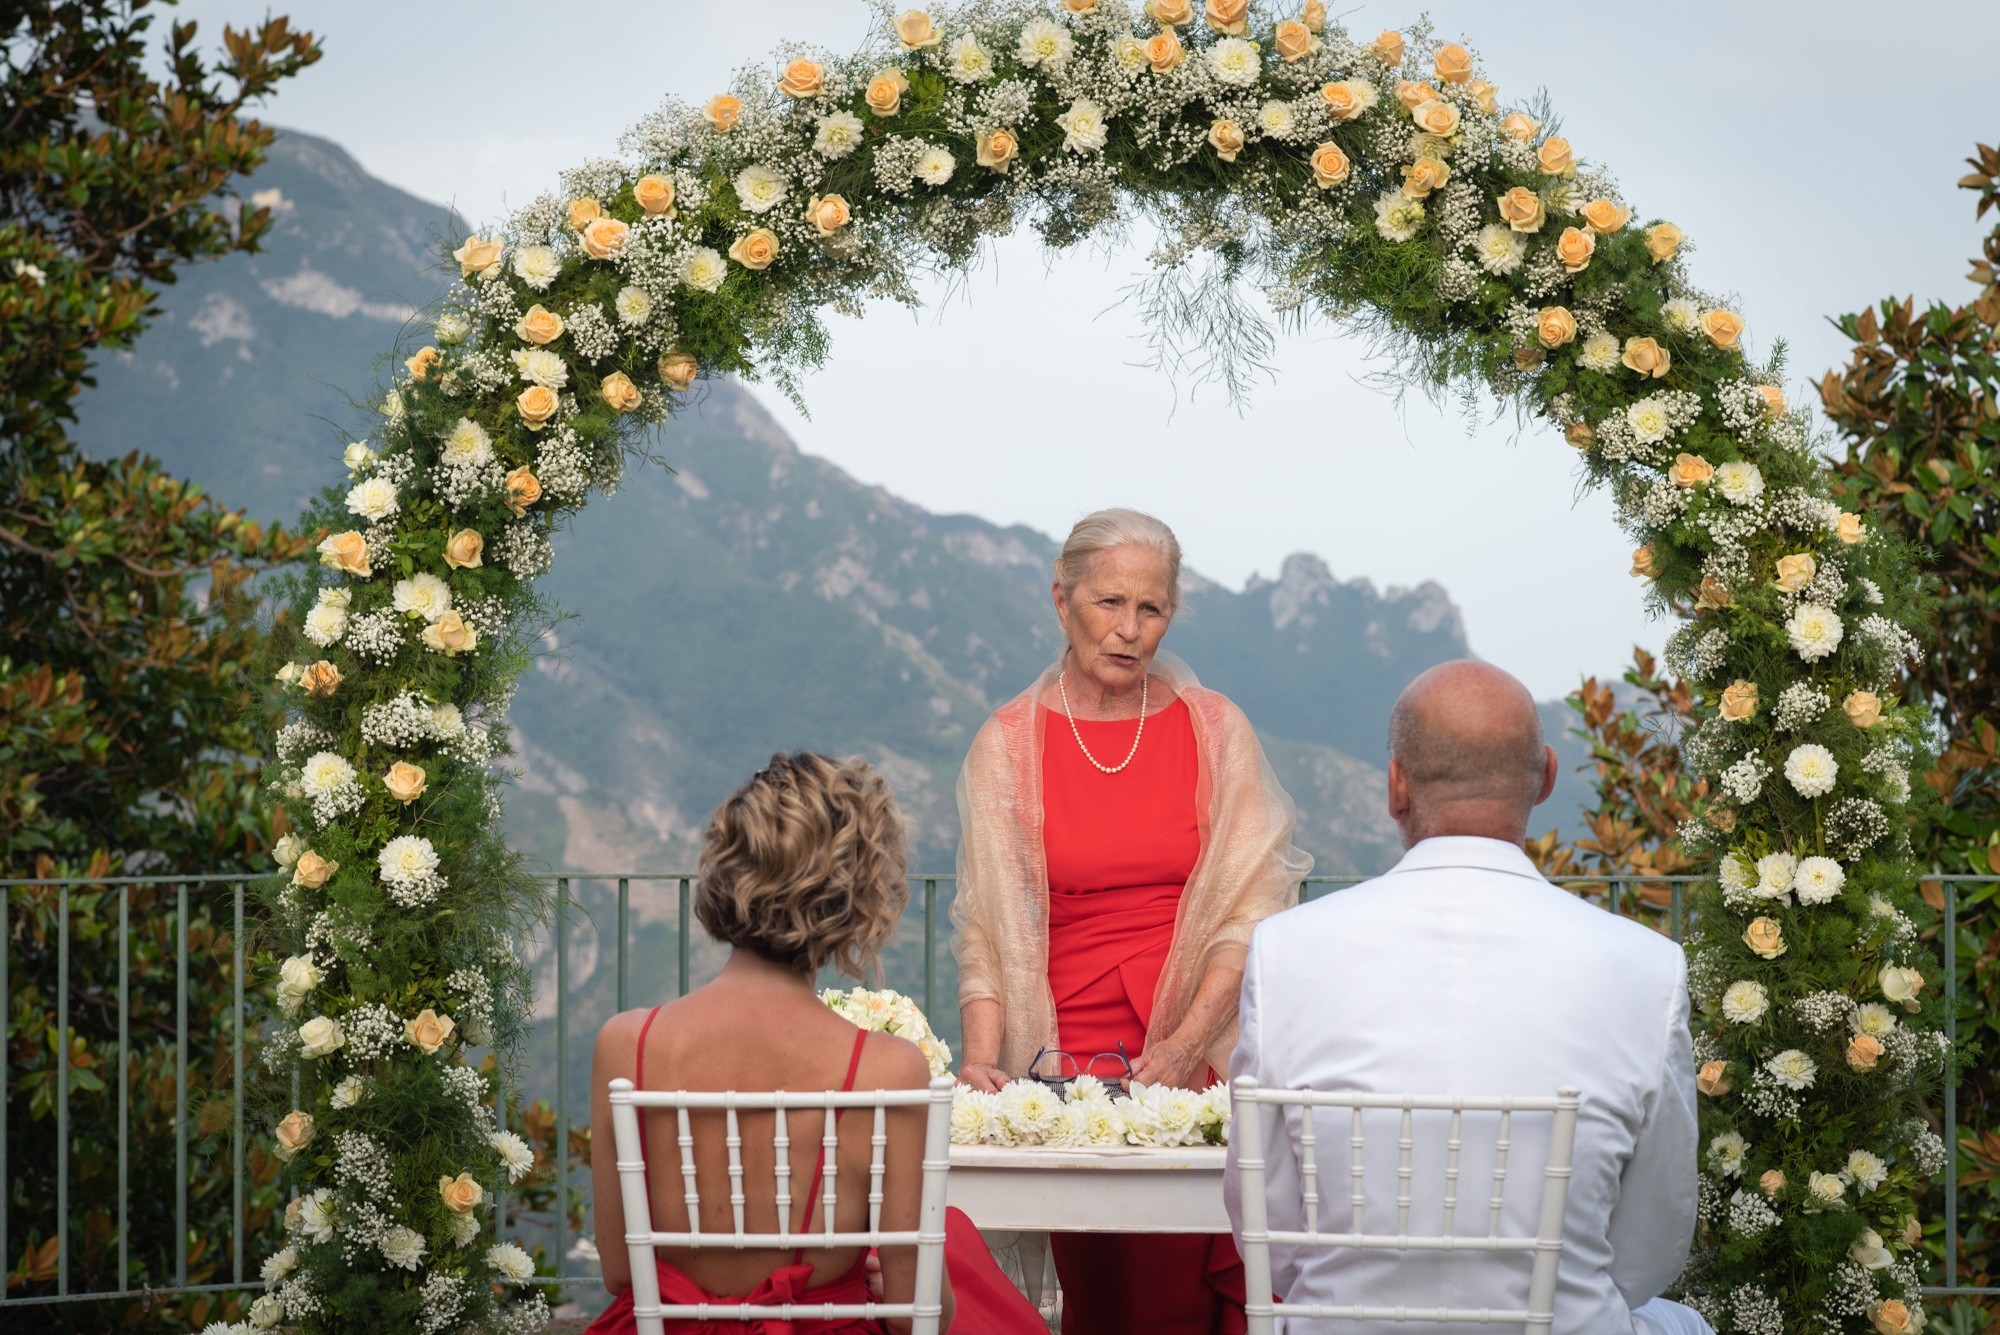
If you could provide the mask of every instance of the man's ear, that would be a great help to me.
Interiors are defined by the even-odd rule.
[[[1547,800],[1551,795],[1559,776],[1559,761],[1553,747],[1545,745],[1545,765],[1543,779],[1534,805],[1538,805]]]
[[[1412,804],[1407,776],[1398,760],[1392,758],[1389,763],[1387,788],[1388,798],[1388,813],[1394,821],[1401,822],[1409,815]]]

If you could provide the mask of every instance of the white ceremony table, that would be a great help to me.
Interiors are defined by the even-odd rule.
[[[1231,1226],[1223,1202],[1224,1147],[1206,1146],[1171,1149],[1132,1148],[1014,1148],[954,1145],[950,1150],[949,1204],[963,1211],[982,1232],[1017,1232],[1025,1235],[1017,1242],[1029,1299],[1039,1307],[1047,1232],[1145,1233],[1229,1233]]]

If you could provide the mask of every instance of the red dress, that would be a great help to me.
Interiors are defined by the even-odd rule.
[[[1039,1314],[997,1266],[976,1227],[962,1211],[946,1209],[946,1270],[955,1300],[952,1335],[1045,1335],[1046,1327]],[[714,1296],[666,1259],[655,1257],[661,1300],[666,1305],[735,1304],[778,1306],[786,1303],[858,1305],[871,1301],[865,1270],[868,1253],[862,1251],[849,1271],[819,1286],[810,1286],[814,1268],[800,1250],[791,1265],[777,1269],[745,1295]],[[665,1335],[884,1335],[884,1324],[869,1320],[750,1320],[664,1320]],[[633,1293],[628,1288],[595,1318],[584,1335],[637,1335]],[[641,1028],[635,1063],[634,1088],[644,1089],[645,1037],[660,1008],[655,1007]],[[824,1165],[823,1147],[811,1178],[800,1227],[812,1217]],[[842,1090],[851,1090],[865,1041],[865,1032],[858,1030]],[[640,1136],[650,1196],[650,1159],[642,1118]]]
[[[1117,774],[1104,774],[1082,753],[1064,715],[1043,708],[1044,841],[1049,883],[1049,975],[1060,1047],[1082,1063],[1122,1046],[1135,1061],[1142,1052],[1159,978],[1171,948],[1181,895],[1201,853],[1202,814],[1195,809],[1200,755],[1187,704],[1178,700],[1149,718],[1132,762]],[[1063,1291],[1065,1335],[1236,1335],[1244,1330],[1242,1267],[1229,1235],[1134,1235],[1057,1233],[1050,1240]],[[1084,741],[1098,761],[1116,766],[1131,750],[1137,721],[1076,721]],[[1095,1072],[1108,1081],[1123,1071],[1115,1060],[1096,1063]]]

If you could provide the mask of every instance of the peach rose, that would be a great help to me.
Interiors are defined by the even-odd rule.
[[[822,66],[816,62],[803,58],[797,58],[788,63],[779,81],[779,91],[793,98],[817,97],[823,91],[824,73]]]
[[[498,270],[504,251],[504,244],[500,239],[484,240],[475,234],[467,237],[465,243],[453,253],[453,258],[461,264],[462,278],[469,279],[476,275],[484,277]]]
[[[506,492],[509,507],[517,518],[524,515],[527,507],[538,502],[541,496],[541,486],[529,467],[524,465],[511,470],[506,477]]]
[[[606,403],[621,413],[631,412],[640,406],[641,394],[637,387],[624,372],[615,372],[601,382],[600,393]]]
[[[532,430],[541,430],[559,409],[559,398],[556,391],[545,386],[533,385],[523,390],[517,399],[517,407],[524,422]]]
[[[1598,198],[1586,205],[1582,211],[1582,216],[1589,230],[1600,235],[1610,235],[1624,228],[1631,218],[1631,210],[1607,198]]]
[[[1475,79],[1465,86],[1467,91],[1481,111],[1491,115],[1497,108],[1497,87],[1483,80]]]
[[[1395,92],[1398,100],[1404,107],[1406,111],[1413,111],[1425,102],[1439,100],[1440,96],[1436,89],[1427,82],[1405,80],[1397,83]]]
[[[1870,1306],[1868,1311],[1869,1319],[1881,1335],[1910,1335],[1918,1328],[1907,1305],[1899,1299],[1889,1299]]]
[[[1326,7],[1322,0],[1307,0],[1302,8],[1299,21],[1312,32],[1317,33],[1323,30],[1327,15]]]
[[[590,198],[581,198],[570,202],[567,213],[569,226],[573,229],[580,231],[593,221],[602,216],[602,210],[598,202]]]
[[[1568,273],[1575,274],[1588,267],[1593,256],[1596,242],[1594,233],[1572,227],[1564,228],[1557,244],[1557,254]]]
[[[470,1215],[483,1199],[483,1189],[470,1173],[462,1172],[456,1177],[441,1177],[439,1190],[446,1206],[451,1213],[461,1217]]]
[[[1676,485],[1686,488],[1690,488],[1707,483],[1714,476],[1714,467],[1702,457],[1681,452],[1667,474]]]
[[[1538,149],[1537,155],[1542,171],[1549,175],[1569,176],[1574,174],[1575,168],[1571,146],[1566,138],[1559,136],[1550,136]]]
[[[876,117],[887,117],[895,115],[901,110],[901,98],[907,90],[907,79],[900,70],[885,69],[876,73],[869,81],[864,96],[865,103]]]
[[[306,667],[301,674],[299,684],[307,694],[329,696],[336,691],[342,680],[342,675],[336,666],[327,660],[321,660]]]
[[[1187,24],[1193,20],[1193,8],[1191,0],[1147,0],[1143,7],[1145,13],[1157,23],[1170,27]]]
[[[1424,132],[1442,137],[1455,133],[1460,126],[1460,113],[1454,105],[1440,100],[1430,100],[1422,103],[1412,110],[1412,118],[1417,127]]]
[[[392,798],[406,805],[420,797],[427,787],[427,775],[423,769],[409,762],[399,761],[391,766],[384,776],[384,784]]]
[[[1900,1235],[1902,1240],[1907,1247],[1916,1247],[1922,1241],[1922,1226],[1920,1221],[1914,1214],[1907,1217]]]
[[[1176,33],[1170,27],[1147,40],[1144,46],[1145,56],[1153,72],[1157,74],[1165,74],[1182,64],[1185,59],[1185,51]],[[995,134],[1007,134],[1004,130]]]
[[[311,890],[320,889],[338,869],[338,864],[327,860],[314,851],[308,850],[300,856],[294,867],[292,884]]]
[[[457,569],[482,567],[483,538],[477,530],[465,527],[449,537],[444,554],[444,558],[448,567]]]
[[[527,342],[538,345],[546,345],[562,335],[565,327],[562,318],[539,304],[534,304],[514,327],[515,334]]]
[[[1629,573],[1635,577],[1651,577],[1657,573],[1655,561],[1655,549],[1649,543],[1634,550]]]
[[[1723,691],[1719,708],[1720,717],[1729,721],[1743,721],[1755,716],[1759,706],[1759,689],[1754,682],[1738,679]]]
[[[1515,112],[1510,114],[1501,121],[1500,130],[1506,138],[1519,142],[1529,142],[1539,132],[1540,122],[1522,112]]]
[[[435,622],[429,624],[422,633],[422,641],[433,651],[454,655],[476,648],[478,640],[477,629],[464,621],[457,611],[447,611]]]
[[[1248,0],[1206,0],[1204,8],[1204,20],[1208,27],[1219,33],[1230,36],[1241,36],[1247,28]]]
[[[1645,233],[1648,252],[1656,264],[1674,257],[1684,239],[1684,233],[1672,223],[1662,222],[1650,227]]]
[[[1577,322],[1566,308],[1558,305],[1541,309],[1537,319],[1537,337],[1544,348],[1554,349],[1569,343],[1576,337],[1578,330]]]
[[[929,13],[911,9],[900,14],[894,20],[894,27],[898,38],[905,50],[913,51],[934,46],[941,41],[942,36]]]
[[[1525,372],[1534,370],[1545,362],[1547,355],[1545,351],[1539,348],[1524,347],[1513,348],[1512,359],[1518,371]]]
[[[1310,29],[1302,22],[1294,20],[1284,20],[1276,26],[1274,41],[1276,51],[1286,63],[1292,63],[1312,53],[1319,46]]]
[[[1565,439],[1570,445],[1579,450],[1587,450],[1595,444],[1597,437],[1593,427],[1586,421],[1580,421],[1570,424],[1565,430]]]
[[[1068,12],[1080,15],[1094,12],[1097,6],[1097,0],[1064,0],[1064,7]]]
[[[674,217],[675,185],[670,178],[656,174],[649,174],[639,179],[633,187],[635,200],[649,216]]]
[[[1712,805],[1707,810],[1706,819],[1718,830],[1726,834],[1733,830],[1737,814],[1733,809]]]
[[[822,237],[832,237],[848,224],[851,218],[850,208],[843,196],[836,194],[829,194],[813,198],[809,205],[807,216]]]
[[[1864,1033],[1855,1035],[1848,1044],[1845,1055],[1848,1063],[1853,1070],[1865,1072],[1873,1070],[1886,1048],[1876,1037]]]
[[[1765,400],[1765,409],[1767,417],[1774,419],[1783,415],[1788,408],[1788,401],[1783,391],[1775,386],[1761,385],[1757,387]]]
[[[1797,594],[1810,583],[1816,572],[1816,559],[1809,553],[1798,553],[1782,556],[1778,561],[1773,586],[1786,594]]]
[[[1697,606],[1706,609],[1721,609],[1733,606],[1733,596],[1726,582],[1716,575],[1709,575],[1704,577],[1698,589]]]
[[[358,531],[352,530],[328,536],[317,547],[322,564],[352,575],[367,577],[372,573],[365,541]]]
[[[976,164],[1005,173],[1019,154],[1018,141],[1013,133],[1004,129],[997,129],[976,137]]]
[[[1743,317],[1734,312],[1719,308],[1703,311],[1698,320],[1698,327],[1714,346],[1724,349],[1732,349],[1737,347],[1745,325]]]
[[[1321,95],[1331,116],[1338,121],[1353,121],[1367,109],[1367,104],[1357,92],[1355,85],[1350,81],[1340,81],[1326,84],[1321,90]]]
[[[287,1114],[276,1127],[274,1133],[278,1148],[278,1157],[288,1162],[313,1141],[315,1133],[314,1120],[310,1114],[296,1109]]]
[[[1464,46],[1449,42],[1438,50],[1434,63],[1434,71],[1439,78],[1450,84],[1466,84],[1472,79],[1473,67],[1471,54]]]
[[[1621,358],[1622,364],[1629,369],[1652,378],[1665,378],[1671,367],[1671,355],[1650,337],[1634,337],[1626,341]]]
[[[1421,157],[1412,165],[1403,169],[1404,182],[1403,193],[1409,198],[1422,199],[1446,184],[1450,174],[1449,167],[1437,158]]]
[[[775,261],[780,249],[779,238],[766,228],[757,228],[736,239],[730,246],[728,255],[746,268],[755,271],[767,269]]]
[[[589,255],[600,260],[610,259],[623,251],[628,237],[629,229],[627,224],[617,219],[602,217],[591,222],[583,229],[582,238],[584,248]]]
[[[1405,51],[1405,42],[1400,32],[1393,30],[1384,30],[1367,49],[1386,65],[1395,66],[1401,65]]]
[[[1785,1174],[1781,1170],[1771,1169],[1762,1174],[1759,1180],[1759,1186],[1767,1196],[1774,1197],[1785,1188],[1787,1181]]]
[[[406,361],[406,368],[412,380],[421,382],[427,379],[430,372],[441,359],[441,353],[435,346],[425,346]]]
[[[1783,940],[1780,924],[1774,919],[1766,917],[1758,917],[1750,923],[1742,939],[1753,953],[1766,960],[1772,960],[1784,954],[1788,947]]]
[[[726,133],[734,129],[740,120],[743,108],[740,100],[729,94],[718,94],[707,103],[703,110],[703,116],[717,132]]]
[[[1331,188],[1347,179],[1351,165],[1347,156],[1337,145],[1329,142],[1317,146],[1311,155],[1310,162],[1316,184],[1323,189]]]
[[[675,351],[662,355],[657,366],[664,381],[677,391],[686,391],[698,376],[698,363],[690,353]]]
[[[1545,206],[1539,195],[1525,187],[1516,186],[1498,198],[1498,210],[1501,218],[1517,233],[1538,233],[1546,218]]]
[[[1220,159],[1226,162],[1234,162],[1246,143],[1241,127],[1232,119],[1217,119],[1213,123],[1207,137],[1207,141]]]
[[[1856,690],[1844,699],[1842,706],[1844,712],[1854,726],[1866,730],[1875,725],[1881,718],[1881,700],[1875,693],[1865,690]]]
[[[1727,1063],[1720,1060],[1711,1060],[1701,1067],[1697,1075],[1697,1087],[1700,1093],[1713,1097],[1719,1097],[1732,1089],[1732,1084],[1727,1075]]]
[[[1858,515],[1850,513],[1841,513],[1836,522],[1836,535],[1845,544],[1857,544],[1865,539],[1865,530],[1863,522]]]

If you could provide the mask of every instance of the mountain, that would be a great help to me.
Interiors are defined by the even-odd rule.
[[[514,705],[520,775],[507,812],[510,838],[554,867],[628,871],[690,868],[697,833],[712,807],[775,750],[801,747],[871,756],[888,774],[911,821],[914,866],[948,871],[956,844],[955,778],[961,755],[981,720],[1053,659],[1059,639],[1047,592],[1056,541],[1031,529],[924,511],[800,449],[742,386],[717,382],[645,445],[666,467],[641,466],[556,542],[557,560],[543,587],[563,611]],[[79,440],[100,455],[142,448],[260,518],[289,518],[316,489],[340,478],[339,444],[367,431],[374,368],[452,275],[433,258],[457,229],[449,212],[371,178],[336,144],[287,132],[251,184],[278,219],[264,253],[190,269],[162,297],[163,316],[134,351],[105,359],[80,406]],[[1317,557],[1299,553],[1237,592],[1187,572],[1188,605],[1165,643],[1247,710],[1300,813],[1300,838],[1326,874],[1367,874],[1393,862],[1399,844],[1382,810],[1382,739],[1393,698],[1424,667],[1470,653],[1458,609],[1438,584],[1379,591],[1365,579],[1337,579]],[[1572,780],[1543,822],[1570,824],[1580,785]]]

